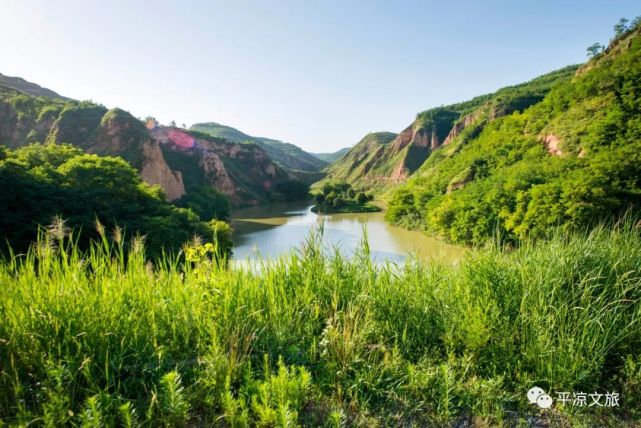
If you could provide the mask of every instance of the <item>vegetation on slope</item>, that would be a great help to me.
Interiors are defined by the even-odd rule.
[[[80,102],[68,99],[37,97],[0,85],[0,143],[12,148],[22,147],[27,144],[43,142],[54,144],[69,143],[81,148],[86,152],[109,156],[120,156],[141,172],[146,180],[162,186],[167,190],[166,195],[171,199],[182,196],[184,192],[195,192],[201,195],[205,187],[211,188],[208,193],[226,191],[228,196],[238,205],[291,198],[292,194],[282,194],[279,190],[287,191],[297,185],[299,180],[289,178],[285,172],[278,168],[261,148],[254,144],[242,145],[241,149],[232,154],[234,143],[193,131],[189,135],[207,141],[208,151],[215,151],[223,164],[208,172],[202,164],[201,151],[190,150],[170,143],[171,138],[165,138],[160,146],[141,121],[119,108],[108,110],[103,106],[90,102]],[[273,181],[275,191],[264,187],[265,180]],[[225,187],[218,180],[220,176],[230,178]],[[187,132],[171,127],[178,134],[187,135]],[[147,166],[147,176],[142,172]],[[219,201],[221,195],[213,195]],[[269,173],[273,167],[274,174]]]
[[[379,207],[370,203],[373,199],[373,195],[362,192],[357,192],[349,183],[341,182],[324,183],[321,192],[313,194],[315,203],[314,207],[311,208],[313,212],[331,213],[348,212],[371,212],[382,211]]]
[[[523,112],[518,111],[489,123],[479,133],[472,132],[473,127],[468,127],[449,145],[434,152],[407,185],[397,190],[391,200],[387,217],[392,222],[430,230],[456,242],[481,243],[496,232],[513,241],[542,235],[558,224],[568,230],[585,227],[630,209],[637,210],[641,201],[641,31],[638,27],[616,39],[612,46],[585,66],[569,81],[559,84],[547,94],[543,100]]]
[[[182,244],[197,235],[208,241],[213,240],[215,228],[222,227],[215,219],[224,219],[228,211],[223,211],[212,201],[197,201],[192,197],[183,201],[185,206],[194,210],[203,216],[203,220],[215,220],[210,223],[203,222],[191,209],[177,208],[165,201],[159,188],[149,186],[141,181],[135,169],[120,158],[84,154],[80,149],[69,145],[34,144],[15,150],[3,149],[0,153],[0,188],[5,189],[0,194],[0,232],[3,238],[2,251],[6,250],[7,243],[16,251],[23,252],[35,241],[41,227],[52,224],[61,234],[67,227],[77,230],[77,240],[84,247],[90,239],[98,239],[97,223],[108,230],[119,230],[114,238],[128,241],[134,234],[143,236],[151,255],[158,256],[164,251],[170,252],[179,250]],[[224,249],[230,252],[230,246]]]
[[[563,427],[577,424],[623,426],[641,418],[641,236],[632,223],[609,230],[597,229],[589,235],[559,236],[506,253],[496,249],[471,255],[458,266],[433,265],[411,262],[399,267],[375,265],[370,261],[366,243],[353,259],[325,255],[315,240],[278,262],[251,269],[225,270],[209,260],[206,247],[186,247],[187,265],[171,259],[149,264],[139,244],[123,259],[121,245],[96,244],[84,253],[62,236],[47,239],[54,244],[35,246],[25,255],[0,262],[0,362],[0,422],[19,425],[148,426],[324,426],[417,426],[482,424],[514,426],[534,421]],[[544,415],[527,403],[525,392],[535,384],[556,396],[555,391],[618,392],[620,407],[579,407],[558,403]]]
[[[345,147],[335,152],[327,153],[309,153],[319,159],[329,164],[333,163],[345,155],[350,149],[350,147]]]
[[[465,132],[465,138],[473,138],[489,123],[501,117],[515,112],[519,112],[541,101],[552,87],[570,79],[578,67],[569,66],[534,79],[525,83],[503,88],[493,93],[476,97],[469,101],[433,108],[419,113],[413,123],[398,135],[389,133],[373,133],[366,136],[345,155],[327,169],[327,176],[321,183],[337,180],[346,181],[358,188],[368,188],[380,194],[390,191],[421,167],[425,160],[436,155],[435,149],[444,145],[449,145],[460,133]],[[462,145],[460,137],[457,146]]]
[[[310,172],[319,172],[328,164],[313,155],[292,144],[267,138],[257,137],[250,136],[234,128],[213,122],[193,124],[190,129],[208,134],[212,136],[226,139],[235,142],[253,142],[260,146],[276,163],[285,168],[293,170],[298,170]]]
[[[314,189],[322,189],[323,185],[336,181],[343,182],[347,182],[355,188],[359,189],[366,188],[371,188],[376,180],[367,174],[373,175],[374,171],[370,172],[371,168],[385,152],[385,147],[395,138],[397,134],[386,132],[375,132],[367,135],[338,160],[330,165],[326,170],[327,174],[325,178],[316,183],[311,187]]]

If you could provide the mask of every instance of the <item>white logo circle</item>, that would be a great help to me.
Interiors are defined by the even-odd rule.
[[[544,393],[544,394],[539,395],[537,399],[536,398],[536,403],[540,408],[545,409],[549,409],[552,405],[553,401],[551,397],[548,395]]]
[[[535,404],[537,402],[537,398],[541,395],[545,395],[545,391],[541,388],[536,386],[530,389],[527,393],[527,397],[529,401],[531,404]]]

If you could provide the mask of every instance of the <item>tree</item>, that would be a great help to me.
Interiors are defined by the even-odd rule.
[[[354,199],[356,195],[356,193],[354,189],[350,187],[347,191],[347,197],[350,199]]]
[[[359,205],[363,205],[368,202],[368,198],[366,194],[362,192],[361,191],[358,195],[356,200]]]
[[[629,28],[628,28],[627,24],[629,21],[625,18],[621,18],[615,26],[614,25],[615,36],[620,36],[626,32]]]
[[[594,43],[594,44],[590,46],[586,49],[588,57],[592,58],[603,52],[604,48],[604,46],[599,43]]]
[[[332,191],[329,194],[325,195],[325,199],[328,204],[329,204],[333,203],[334,199],[335,199],[339,196],[338,195],[336,192]]]
[[[333,186],[331,184],[327,183],[323,185],[322,190],[323,194],[326,196],[330,194],[333,190]]]
[[[170,126],[175,128],[176,127],[176,123],[175,120],[173,120],[170,122]]]
[[[322,193],[317,193],[314,195],[314,199],[316,203],[316,204],[321,205],[325,202],[325,195]]]
[[[213,219],[224,220],[228,220],[230,213],[230,205],[227,197],[210,186],[202,186],[188,189],[185,195],[175,202],[177,206],[191,209],[204,221],[208,221]]]

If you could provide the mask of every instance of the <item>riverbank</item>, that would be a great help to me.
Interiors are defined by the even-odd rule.
[[[383,210],[375,205],[367,203],[365,204],[360,204],[353,202],[355,203],[345,203],[339,206],[335,206],[326,204],[320,205],[319,204],[315,205],[311,208],[312,212],[317,213],[325,214],[336,213],[358,213],[379,212]]]
[[[463,260],[459,266],[413,262],[400,269],[371,263],[367,244],[352,257],[321,252],[319,236],[308,237],[306,246],[257,272],[236,267],[226,270],[204,259],[185,266],[171,259],[149,264],[138,246],[124,259],[122,247],[110,248],[107,240],[83,254],[70,241],[38,246],[27,254],[0,263],[0,297],[0,362],[0,420],[10,424],[79,425],[91,422],[99,426],[215,425],[390,426],[448,426],[466,421],[493,426],[514,420],[554,420],[556,425],[631,426],[641,415],[641,330],[641,239],[636,229],[628,226],[613,231],[601,229],[587,235],[557,236],[550,241],[524,245],[506,254],[495,248]],[[556,391],[590,392],[617,394],[617,407],[579,407],[557,401],[549,411],[528,403],[526,392],[536,385],[557,399]]]

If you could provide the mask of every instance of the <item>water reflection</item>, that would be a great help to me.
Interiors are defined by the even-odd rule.
[[[384,222],[384,213],[351,213],[318,215],[312,212],[310,204],[289,204],[275,204],[239,210],[233,213],[234,240],[235,246],[234,251],[236,260],[258,259],[262,257],[272,259],[289,252],[293,248],[299,248],[312,230],[323,224],[323,243],[327,248],[337,247],[346,255],[351,256],[358,247],[366,230],[371,253],[375,261],[380,262],[386,261],[403,262],[410,253],[415,253],[420,259],[440,259],[450,262],[455,262],[463,255],[464,248],[447,244],[437,239],[431,238],[419,232],[407,230],[389,225]]]

